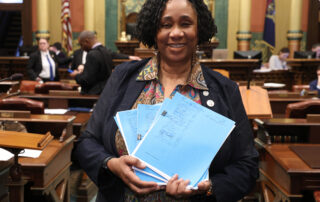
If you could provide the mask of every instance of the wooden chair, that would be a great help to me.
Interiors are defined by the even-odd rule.
[[[15,110],[22,111],[20,110],[30,111],[32,115],[33,114],[44,114],[44,104],[43,102],[30,99],[26,98],[14,97],[9,97],[11,98],[7,98],[0,100],[0,110]]]
[[[292,87],[292,91],[297,92],[301,92],[303,90],[309,91],[310,89],[309,90],[309,85],[293,85]]]
[[[20,83],[20,93],[28,93],[32,94],[36,91],[35,90],[36,85],[39,85],[39,82],[38,81],[22,80]]]
[[[320,114],[320,100],[314,100],[310,99],[305,101],[289,104],[287,106],[286,111],[286,115],[285,113],[286,118],[306,118],[307,114]]]

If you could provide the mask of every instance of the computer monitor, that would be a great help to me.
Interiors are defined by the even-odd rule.
[[[134,39],[136,38],[136,23],[127,23],[126,26],[126,34],[129,35],[127,34],[131,35],[131,38]]]
[[[234,59],[260,59],[260,61],[262,57],[262,53],[261,51],[257,51],[251,50],[249,51],[234,51]]]
[[[315,58],[316,56],[316,52],[310,51],[295,51],[294,54],[294,58],[309,59]]]

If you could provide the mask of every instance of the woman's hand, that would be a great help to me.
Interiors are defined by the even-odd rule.
[[[151,182],[141,181],[135,174],[132,168],[132,166],[142,169],[146,168],[145,167],[145,166],[142,162],[135,158],[127,155],[125,155],[118,158],[113,158],[108,161],[107,166],[110,170],[113,173],[123,180],[123,182],[128,185],[129,188],[133,191],[138,194],[146,194],[160,189],[156,182]]]
[[[176,174],[169,180],[167,184],[166,189],[167,194],[171,195],[177,198],[185,198],[198,194],[203,194],[207,192],[211,186],[211,182],[207,180],[208,181],[203,181],[198,184],[198,189],[196,190],[187,189],[188,184],[189,186],[190,181],[188,180],[183,180],[182,178],[178,179],[178,175]]]

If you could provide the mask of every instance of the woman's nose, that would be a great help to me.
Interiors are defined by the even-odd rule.
[[[170,37],[182,37],[183,36],[183,32],[181,28],[178,26],[174,26],[171,31],[170,33]]]

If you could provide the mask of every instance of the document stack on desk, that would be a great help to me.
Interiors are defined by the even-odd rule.
[[[208,169],[211,162],[228,136],[235,126],[235,122],[227,118],[200,105],[180,94],[177,93],[172,99],[165,99],[163,103],[156,105],[138,105],[137,109],[119,112],[116,114],[115,119],[126,145],[129,154],[139,159],[148,166],[143,170],[134,168],[138,177],[142,180],[147,181],[154,181],[160,184],[166,184],[171,177],[176,173],[181,178],[190,180],[189,188],[196,189],[199,182],[208,179]]]

